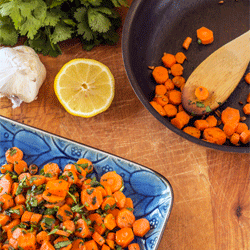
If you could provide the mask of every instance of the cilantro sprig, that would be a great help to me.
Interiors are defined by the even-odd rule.
[[[119,36],[116,30],[121,24],[121,19],[119,13],[114,9],[124,6],[128,7],[126,0],[38,0],[6,0],[0,2],[0,45],[12,46],[16,44],[19,37],[26,37],[25,44],[33,48],[38,53],[55,57],[61,54],[59,43],[68,39],[76,37],[80,38],[82,43],[83,49],[90,50],[95,46],[101,44],[114,44],[119,40]]]

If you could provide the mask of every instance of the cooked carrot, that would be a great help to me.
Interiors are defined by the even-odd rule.
[[[247,73],[244,79],[245,79],[245,80],[249,85],[250,83],[250,73]]]
[[[164,84],[167,90],[167,91],[172,90],[173,90],[175,86],[171,79],[168,79]]]
[[[185,111],[182,104],[179,104],[178,107],[178,112]]]
[[[12,191],[11,189],[11,194],[13,197],[17,195],[17,192],[19,184],[18,182],[14,182],[11,187]],[[0,189],[1,191],[1,187]]]
[[[89,210],[93,210],[98,209],[101,205],[103,201],[102,193],[98,190],[94,188],[90,188],[88,189],[82,190],[81,194],[81,198],[82,204],[85,204],[86,209]]]
[[[45,241],[50,241],[50,235],[47,235],[49,234],[45,231],[43,231],[39,232],[36,236],[36,241],[40,244],[41,244]]]
[[[121,209],[122,208],[125,206],[126,200],[126,196],[120,191],[115,191],[113,195],[115,199],[117,207]]]
[[[23,160],[18,160],[20,161],[15,161],[14,164],[14,171],[19,175],[22,173],[26,172],[28,169],[27,163]]]
[[[168,97],[165,95],[160,96],[154,97],[153,101],[154,100],[155,101],[162,106],[166,106],[164,105],[168,104]]]
[[[156,85],[155,90],[155,94],[158,95],[165,95],[167,91],[167,90],[165,86],[166,85]]]
[[[30,220],[33,214],[33,212],[25,211],[22,216],[21,218],[21,222],[25,222],[26,223],[30,222]]]
[[[250,115],[250,103],[247,103],[243,108],[243,112],[247,115]]]
[[[114,191],[119,191],[123,186],[123,181],[121,176],[115,172],[113,171],[109,172],[108,172],[104,174],[103,174],[100,180],[100,183],[105,186],[106,185],[110,186],[112,193],[116,192]]]
[[[99,245],[101,246],[105,243],[105,239],[97,232],[94,232],[92,235],[93,240]]]
[[[176,87],[181,88],[181,86],[185,84],[185,78],[181,76],[175,76],[172,80],[172,81]]]
[[[223,130],[227,136],[229,136],[233,135],[236,131],[238,124],[239,123],[225,123],[223,127]]]
[[[66,181],[62,179],[58,179],[60,180],[52,180],[47,182],[46,186],[46,190],[50,193],[54,195],[64,197],[66,196],[68,191],[69,191],[69,183]]]
[[[86,250],[98,250],[98,247],[95,241],[94,240],[90,240],[88,241],[87,241],[84,243],[86,248]]]
[[[79,219],[78,221],[77,219],[76,226],[75,234],[77,237],[84,238],[89,237],[91,234],[91,232],[85,220],[81,219]]]
[[[165,67],[170,68],[176,63],[176,57],[173,55],[168,53],[164,53],[163,58],[162,56],[162,61]]]
[[[250,102],[250,92],[247,97],[247,100],[246,100],[249,104]]]
[[[138,243],[133,243],[128,245],[128,250],[140,250],[140,247]]]
[[[203,133],[203,137],[206,141],[220,145],[224,144],[226,141],[226,134],[221,129],[217,127],[212,127],[214,128],[206,128]]]
[[[187,125],[189,123],[190,117],[185,111],[180,111],[182,112],[179,112],[176,114],[176,118],[182,120],[184,125]]]
[[[106,239],[106,242],[111,249],[115,249],[115,241],[114,240]]]
[[[62,175],[63,176],[65,177],[68,182],[68,183],[72,184],[76,184],[78,181],[78,177],[75,171],[64,171]]]
[[[214,38],[212,30],[209,29],[205,27],[201,27],[201,28],[197,30],[197,37],[200,41],[201,43],[205,45],[207,44],[211,44],[214,40]]]
[[[205,101],[209,96],[209,91],[207,90],[208,89],[202,86],[200,86],[196,88],[195,91],[195,96],[201,101]]]
[[[102,210],[107,210],[112,208],[116,206],[116,201],[114,197],[112,196],[107,196],[107,197],[103,199],[103,201],[101,205]]]
[[[115,217],[111,214],[107,214],[104,219],[104,223],[105,227],[109,229],[109,230],[113,230],[116,226],[116,222]]]
[[[110,250],[110,247],[105,244],[103,244],[101,250]]]
[[[72,234],[75,230],[75,223],[71,220],[67,220],[63,222],[62,225],[63,230],[66,230],[68,232],[72,232]]]
[[[33,175],[37,174],[38,170],[38,166],[34,164],[31,164],[28,169],[29,169],[29,173],[32,175]]]
[[[183,131],[188,134],[199,139],[201,135],[201,134],[200,130],[196,128],[191,126],[188,126],[184,128]]]
[[[183,74],[183,68],[181,64],[175,63],[177,64],[172,65],[171,68],[171,74],[174,76],[179,76]]]
[[[43,169],[45,174],[50,175],[51,175],[51,177],[57,176],[59,175],[61,171],[58,165],[59,164],[53,163],[49,163],[47,164],[43,167]]]
[[[79,163],[81,167],[85,169],[84,170],[87,172],[85,173],[89,173],[93,171],[93,163],[89,160],[85,158],[82,158],[78,160],[77,163],[78,165]]]
[[[10,217],[8,215],[1,213],[0,214],[0,224],[2,227],[6,225],[10,220]]]
[[[157,112],[162,116],[166,116],[166,113],[163,107],[155,101],[151,101],[150,103]]]
[[[50,203],[54,204],[64,201],[65,197],[61,196],[53,195],[49,192],[51,191],[45,190],[42,195],[43,199],[49,202]]]
[[[240,140],[243,144],[247,144],[250,140],[250,130],[247,130],[243,131],[240,135]]]
[[[180,91],[176,90],[172,90],[168,92],[169,103],[174,104],[172,105],[177,105],[181,104],[181,97],[182,95]]]
[[[46,181],[46,180],[45,176],[41,175],[33,175],[30,179],[29,181],[31,185],[35,185],[38,186],[43,185]]]
[[[0,196],[4,194],[9,194],[11,193],[11,189],[12,187],[13,181],[9,173],[5,174],[5,175],[1,177],[0,182]]]
[[[50,230],[55,226],[56,220],[53,215],[44,215],[42,220],[41,221],[40,225],[42,229],[42,230],[46,231],[45,230],[47,231]]]
[[[221,119],[223,123],[223,124],[230,123],[238,123],[240,120],[240,114],[239,110],[229,107],[226,108],[226,109],[222,111],[221,115]]]
[[[132,227],[135,220],[135,216],[134,216],[133,212],[125,208],[124,208],[120,210],[117,216],[116,221],[118,227],[123,228],[128,227]]]
[[[179,119],[175,117],[176,118],[174,118],[170,121],[172,125],[173,125],[179,129],[182,129],[184,127],[184,123],[183,120]]]
[[[35,250],[36,248],[36,239],[34,234],[30,233],[27,233],[21,236],[17,239],[18,243],[18,245],[21,249],[28,250]]]
[[[235,132],[239,134],[240,134],[244,131],[249,129],[248,128],[247,124],[243,123],[244,122],[239,122]]]
[[[9,229],[10,230],[14,227],[20,224],[20,219],[15,219],[13,220],[8,224],[2,227],[2,228],[6,233]]]
[[[143,237],[150,229],[150,225],[149,221],[145,218],[143,218],[136,220],[133,224],[133,229],[134,235],[141,237]]]
[[[56,249],[65,250],[70,250],[72,247],[71,241],[66,237],[63,237],[61,236],[57,238],[54,242],[54,246]],[[63,247],[61,247],[61,242],[65,242],[66,245]]]
[[[187,58],[183,52],[178,52],[175,56],[176,62],[180,64],[182,64]]]
[[[41,221],[42,217],[42,215],[37,213],[33,213],[31,217],[30,222],[31,223],[35,225],[36,225]]]
[[[116,233],[116,243],[119,245],[124,248],[128,246],[133,240],[134,238],[134,234],[131,228],[123,228],[119,230]]]
[[[17,205],[12,207],[11,207],[10,211],[12,211],[11,218],[15,219],[20,218],[21,218],[21,217],[23,214],[25,210],[25,206],[23,205]]]
[[[183,48],[187,50],[188,50],[189,47],[192,41],[192,38],[191,37],[187,37],[184,41],[182,45]]]
[[[56,216],[60,221],[65,221],[69,220],[73,218],[73,212],[71,211],[71,207],[66,204],[64,205],[58,209]]]
[[[107,235],[106,239],[109,239],[115,241],[115,232],[109,232]]]
[[[17,195],[14,199],[16,204],[18,205],[25,204],[26,199],[25,198],[23,195],[24,194],[21,194]]]
[[[94,230],[100,234],[101,235],[103,235],[106,230],[106,228],[104,224],[104,221],[101,215],[97,213],[94,213],[89,215],[89,218],[93,224],[94,221]]]
[[[13,164],[11,163],[7,164],[9,163],[2,165],[1,169],[1,173],[4,173],[2,174],[6,173],[6,171],[12,172],[13,170]]]
[[[216,120],[215,116],[211,115],[207,117],[206,120],[208,123],[209,127],[213,127],[217,126],[217,118]]]
[[[153,78],[155,79],[156,83],[160,84],[164,84],[168,79],[169,78],[168,71],[165,67],[161,66],[156,66],[158,67],[155,67],[152,73]]]
[[[194,126],[201,131],[203,131],[208,128],[209,128],[209,125],[207,121],[205,120],[197,120],[194,122]]]
[[[240,135],[238,133],[234,133],[230,138],[230,142],[235,145],[238,145],[240,139]]]
[[[177,114],[177,110],[176,106],[175,106],[172,104],[168,104],[163,107],[165,111],[167,117],[173,117]]]
[[[45,242],[44,240],[41,246],[40,250],[55,250],[55,249],[51,243],[49,241],[45,240]]]
[[[72,244],[72,250],[86,250],[86,248],[84,244],[84,241],[81,239],[77,239],[73,241]]]
[[[19,161],[23,159],[23,153],[20,149],[16,147],[11,147],[13,148],[8,149],[5,154],[6,160],[9,164],[10,163],[14,164],[15,161]]]
[[[7,210],[7,209],[12,207],[14,206],[14,202],[12,196],[8,194],[4,194],[0,196],[0,202],[2,202],[1,204],[3,205],[1,206],[3,210]]]

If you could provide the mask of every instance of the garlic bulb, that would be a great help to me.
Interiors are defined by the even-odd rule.
[[[35,51],[31,48],[27,46],[18,46],[13,48],[5,47],[0,47],[0,97],[6,96],[11,100],[13,104],[13,108],[18,107],[23,102],[29,103],[36,99],[38,92],[46,77],[46,70]]]

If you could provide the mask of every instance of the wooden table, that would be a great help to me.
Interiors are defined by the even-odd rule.
[[[139,163],[157,171],[166,177],[170,182],[174,191],[174,205],[160,245],[158,250],[211,250],[215,249],[228,250],[250,250],[250,159],[249,154],[226,153],[205,148],[190,142],[175,134],[165,127],[148,112],[140,102],[133,91],[127,78],[123,64],[121,46],[120,42],[115,46],[99,46],[89,52],[83,51],[77,40],[71,40],[62,44],[63,54],[56,58],[40,56],[47,70],[47,77],[39,92],[38,99],[29,104],[23,103],[20,108],[12,109],[10,101],[6,98],[0,99],[0,114],[14,120],[79,142]],[[114,75],[116,82],[115,97],[111,106],[107,111],[92,118],[75,117],[67,113],[56,98],[53,87],[54,78],[61,67],[71,59],[82,57],[96,59],[107,65]],[[123,20],[126,13],[123,9]]]

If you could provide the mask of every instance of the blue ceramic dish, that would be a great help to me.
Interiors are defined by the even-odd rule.
[[[134,241],[138,243],[143,250],[156,250],[159,244],[171,211],[173,203],[173,192],[170,183],[161,175],[145,167],[121,158],[93,148],[62,138],[37,129],[21,124],[0,116],[0,165],[5,164],[5,153],[7,149],[15,146],[21,149],[24,153],[24,160],[29,164],[33,163],[39,166],[40,168],[49,162],[55,162],[61,167],[71,162],[75,162],[80,158],[86,158],[92,161],[95,168],[93,174],[99,180],[104,173],[110,171],[115,171],[123,177],[124,183],[124,194],[133,199],[135,210],[135,215],[137,219],[143,217],[149,220],[151,227],[150,231],[142,238],[136,237]]]

